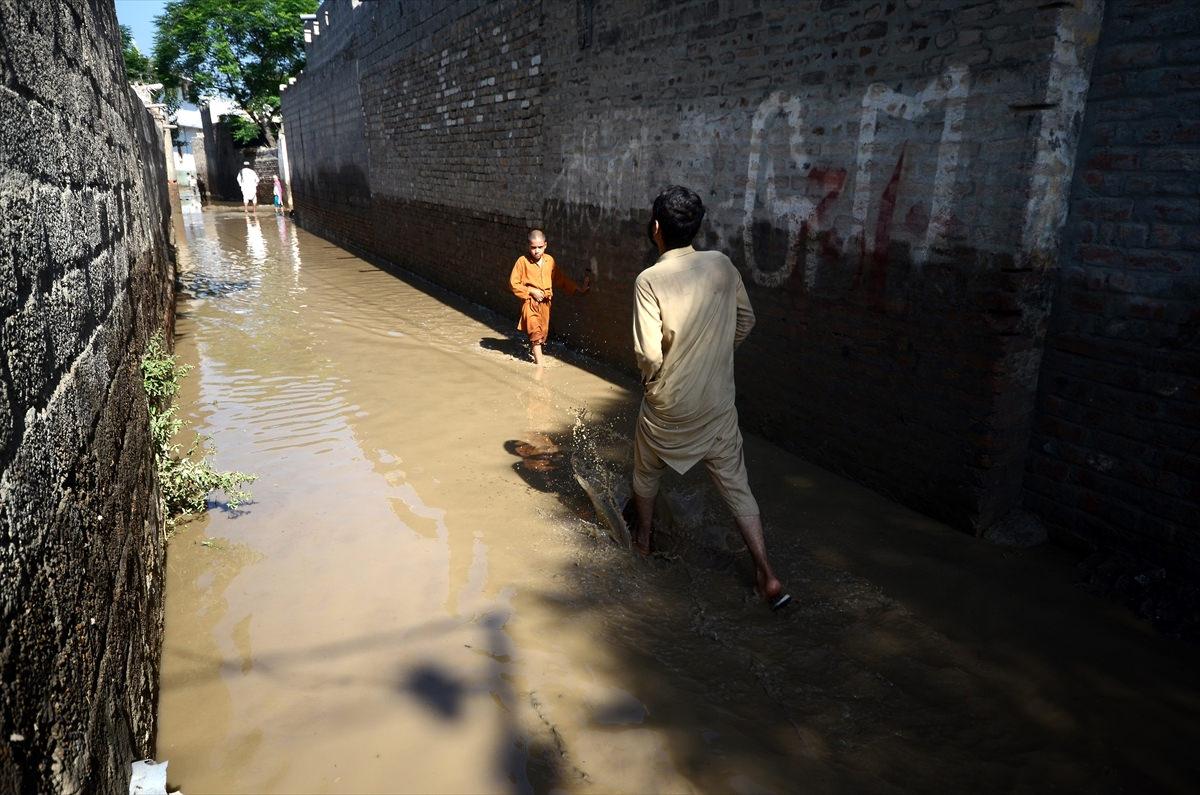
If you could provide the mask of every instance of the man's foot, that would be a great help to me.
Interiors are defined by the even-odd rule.
[[[644,557],[648,557],[652,554],[653,532],[653,521],[643,534],[635,501],[632,497],[625,505],[622,511],[622,517],[629,531],[634,550]]]
[[[756,576],[757,582],[755,590],[757,595],[766,602],[774,612],[788,605],[792,599],[791,595],[786,593],[781,582],[773,576],[765,577],[760,571]]]

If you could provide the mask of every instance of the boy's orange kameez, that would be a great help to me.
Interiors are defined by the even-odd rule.
[[[514,295],[523,300],[521,314],[517,328],[527,333],[531,344],[538,345],[545,341],[549,329],[551,300],[555,289],[561,290],[568,295],[574,295],[579,289],[576,283],[568,276],[557,268],[553,256],[544,253],[539,263],[533,263],[525,255],[517,259],[510,277],[510,286]],[[537,302],[530,296],[529,287],[540,288],[546,295],[546,301]]]

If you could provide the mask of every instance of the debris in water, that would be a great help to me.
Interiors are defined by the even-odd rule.
[[[167,762],[157,763],[151,759],[133,761],[129,791],[130,795],[167,795]]]

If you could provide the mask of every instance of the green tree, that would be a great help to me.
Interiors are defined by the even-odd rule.
[[[261,130],[270,147],[276,144],[276,126],[272,119],[280,107],[279,86],[298,73],[304,64],[303,27],[300,15],[315,12],[318,0],[171,0],[156,19],[157,27],[153,57],[154,67],[166,87],[182,89],[190,101],[199,101],[202,96],[222,95],[234,101]],[[239,137],[252,137],[243,127]]]
[[[140,51],[134,41],[131,29],[126,25],[120,25],[122,52],[128,80],[144,83],[153,82],[154,70],[150,59]]]

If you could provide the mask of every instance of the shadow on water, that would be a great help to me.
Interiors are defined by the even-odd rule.
[[[466,685],[444,672],[436,664],[426,664],[413,669],[407,676],[403,688],[439,717],[445,720],[455,720],[460,718],[463,712],[462,703],[466,693]]]
[[[669,736],[673,763],[701,789],[791,791],[799,779],[812,791],[1036,790],[1057,789],[1188,791],[1200,771],[1200,761],[1186,749],[1200,734],[1200,670],[1195,650],[1153,635],[1146,626],[1074,586],[1064,552],[1047,548],[1016,552],[978,542],[753,440],[748,446],[752,484],[762,503],[772,558],[797,600],[794,607],[773,615],[751,595],[752,567],[727,515],[701,472],[666,479],[659,502],[660,556],[646,562],[605,542],[595,543],[564,573],[565,591],[541,594],[542,603],[568,623],[590,613],[603,630],[596,641],[616,652],[619,663],[609,672],[648,706],[647,724]],[[554,449],[512,439],[504,449],[522,459],[514,466],[530,486],[557,493],[564,506],[578,506],[581,491],[569,476],[572,457],[589,444],[588,434],[615,419],[593,415],[585,427],[545,429]],[[617,481],[628,476],[628,461],[603,461]]]
[[[220,513],[231,520],[235,520],[249,514],[251,509],[257,504],[255,500],[244,500],[238,503],[236,507],[231,505],[228,500],[207,499],[205,503],[205,511],[211,513]],[[253,488],[252,483],[248,488]]]
[[[513,358],[525,361],[530,359],[529,347],[525,340],[517,336],[499,338],[485,337],[480,339],[479,344],[480,348],[504,354]]]
[[[672,766],[705,791],[982,791],[1189,791],[1200,772],[1193,741],[1200,736],[1200,661],[1194,651],[1153,635],[1145,626],[1071,585],[1070,566],[1056,550],[1006,551],[953,531],[751,438],[747,445],[751,482],[761,505],[773,561],[796,599],[792,608],[773,615],[751,593],[748,559],[700,472],[666,481],[662,501],[665,554],[646,561],[617,548],[594,523],[580,522],[574,506],[587,505],[570,461],[593,442],[612,486],[628,477],[628,461],[612,451],[633,431],[629,416],[598,412],[572,428],[547,419],[526,439],[509,439],[495,454],[516,457],[513,468],[531,488],[556,495],[565,509],[555,520],[579,529],[574,558],[559,574],[559,588],[522,593],[567,626],[586,619],[604,659],[594,666],[645,706],[639,723],[666,740]],[[442,720],[464,720],[463,699],[485,686],[501,706],[516,704],[510,669],[498,660],[512,651],[499,619],[484,625],[494,659],[484,681],[468,682],[428,661],[401,673],[398,685]],[[513,786],[552,789],[569,764],[586,777],[587,761],[573,754],[570,733],[557,731],[555,707],[529,694],[530,702],[554,739],[518,753],[522,739],[508,708],[498,752],[509,772],[527,760]],[[501,331],[511,321],[390,267],[387,271],[442,303],[494,328],[500,338],[483,338],[480,347],[510,355],[519,342]],[[633,389],[632,381],[574,353],[559,356],[622,387]],[[634,712],[615,702],[592,712],[593,729],[630,717]]]
[[[385,273],[440,303],[444,306],[490,328],[497,336],[481,338],[479,347],[508,354],[523,361],[531,359],[524,336],[513,331],[520,307],[514,298],[511,311],[502,314],[451,291],[404,267],[403,263],[394,262],[348,243],[334,244],[314,234],[318,244],[316,250],[350,252],[355,258],[374,266],[371,270]],[[625,385],[631,382],[629,374],[566,346],[554,338],[553,333],[544,348],[553,357],[598,377]],[[634,364],[631,355],[630,368]]]
[[[514,472],[530,487],[540,492],[554,495],[576,515],[585,516],[589,514],[584,509],[588,502],[573,480],[569,448],[562,447],[562,441],[536,433],[532,438],[521,440],[507,440],[503,446],[505,451],[518,459],[511,466]]]
[[[504,629],[511,615],[509,610],[492,610],[478,618],[475,624],[484,631],[483,647],[467,646],[488,661],[485,672],[471,681],[435,662],[421,663],[400,674],[400,689],[441,720],[449,722],[467,720],[466,700],[472,695],[485,694],[500,708],[496,711],[501,724],[493,763],[501,777],[507,779],[517,793],[550,792],[561,786],[564,780],[563,755],[553,736],[538,736],[522,730],[515,717],[522,707],[512,685],[513,673],[511,662],[514,656],[512,645]]]
[[[338,658],[351,657],[373,648],[398,648],[424,640],[444,638],[469,626],[482,630],[482,641],[463,644],[488,662],[481,672],[468,676],[430,659],[397,669],[391,679],[394,689],[440,721],[455,723],[475,719],[468,708],[468,700],[482,695],[496,704],[500,723],[494,745],[493,765],[499,777],[508,781],[516,793],[550,792],[563,784],[565,774],[563,748],[553,732],[529,732],[519,726],[516,717],[523,707],[511,684],[515,675],[512,644],[504,630],[512,611],[504,608],[491,610],[471,620],[442,619],[398,632],[382,633],[338,642],[304,646],[280,652],[256,653],[253,665],[256,675],[294,679],[296,666],[318,658],[335,667]],[[247,671],[237,660],[174,649],[169,654],[190,664],[184,677],[163,680],[162,688],[194,687],[201,682],[244,675]],[[331,680],[321,677],[322,686],[346,686],[347,678]],[[223,539],[214,544],[220,550],[237,546]],[[537,710],[536,696],[527,693],[532,709]],[[581,771],[575,770],[571,775],[585,777]]]
[[[1200,768],[1187,746],[1200,734],[1200,670],[1195,650],[1157,636],[1126,613],[1074,587],[1067,554],[1055,549],[1003,550],[952,530],[752,439],[748,444],[752,484],[761,501],[773,560],[798,601],[789,610],[773,615],[751,594],[752,567],[728,514],[701,471],[666,478],[657,511],[659,556],[645,561],[619,549],[577,518],[595,519],[576,479],[583,459],[611,493],[628,486],[628,416],[593,414],[573,427],[553,426],[503,443],[514,469],[531,488],[556,495],[566,510],[559,520],[581,528],[580,553],[559,579],[568,585],[537,597],[566,624],[588,615],[599,629],[595,641],[616,656],[606,673],[646,705],[646,726],[668,736],[673,764],[697,787],[722,791],[791,791],[799,779],[811,790],[899,791],[970,788],[986,792],[1057,789],[1188,791]]]

